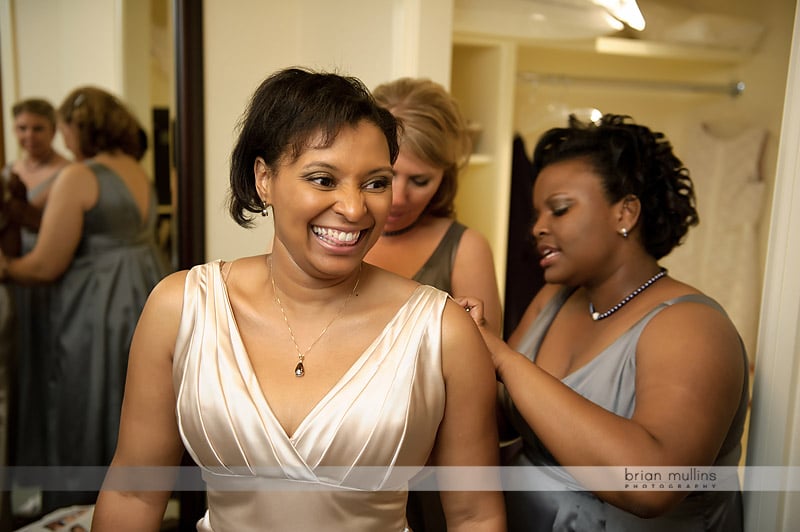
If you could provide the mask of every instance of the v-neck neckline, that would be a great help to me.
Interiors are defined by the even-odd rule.
[[[257,376],[251,359],[242,337],[231,303],[227,287],[221,272],[223,262],[219,261],[214,275],[218,275],[226,310],[231,318],[231,340],[241,348],[241,356],[236,353],[236,359],[240,366],[249,373],[245,381],[258,410],[266,412],[270,419],[279,428],[281,433],[295,450],[298,439],[308,430],[308,426],[323,408],[334,399],[348,381],[352,379],[363,367],[369,357],[398,319],[404,309],[414,300],[422,285],[417,286],[398,308],[379,333],[368,345],[353,363],[320,398],[303,417],[290,436],[270,404]]]
[[[567,384],[579,378],[584,373],[597,364],[599,360],[603,359],[605,354],[615,346],[624,340],[631,334],[641,325],[643,321],[648,320],[655,311],[669,303],[670,300],[658,304],[635,322],[610,343],[601,349],[587,362],[563,376],[558,378],[561,382]],[[573,288],[571,289],[565,289],[561,294],[561,300],[557,301],[555,296],[551,301],[553,305],[557,305],[546,325],[545,329],[539,337],[529,359],[535,364],[542,344],[559,313],[570,297],[577,290]]]

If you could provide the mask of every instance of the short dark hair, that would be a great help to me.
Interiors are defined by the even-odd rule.
[[[332,73],[317,72],[297,67],[281,70],[271,75],[259,85],[239,123],[239,135],[231,155],[229,213],[238,224],[244,227],[252,226],[253,213],[260,213],[263,207],[255,186],[254,162],[260,156],[273,171],[287,158],[293,162],[307,149],[313,136],[322,134],[322,147],[331,145],[343,126],[355,126],[364,121],[375,124],[385,136],[389,150],[390,164],[394,163],[399,151],[397,135],[398,124],[390,112],[377,104],[364,84],[356,78]]]
[[[47,100],[39,98],[29,98],[15,103],[12,107],[12,115],[16,118],[21,114],[26,112],[40,116],[48,120],[48,121],[55,130],[56,122],[56,114],[53,105]]]
[[[647,252],[656,259],[660,259],[681,243],[689,228],[699,222],[693,186],[688,170],[673,152],[672,146],[663,134],[634,123],[629,116],[605,114],[596,122],[582,122],[574,116],[570,116],[568,128],[552,128],[540,138],[534,150],[532,176],[534,180],[545,167],[562,161],[584,159],[601,178],[606,198],[613,204],[628,195],[635,195],[641,203],[641,241]]]

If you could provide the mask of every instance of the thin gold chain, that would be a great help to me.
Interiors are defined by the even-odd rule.
[[[272,261],[270,257],[269,263],[270,267],[270,277],[275,300],[278,305],[283,317],[290,336],[296,350],[298,357],[298,363],[295,369],[295,376],[300,377],[305,375],[304,362],[304,358],[314,346],[325,334],[329,328],[335,321],[341,317],[349,301],[356,291],[360,281],[361,271],[361,265],[359,269],[359,273],[353,288],[347,297],[337,313],[323,329],[313,342],[303,352],[299,347],[285,311],[280,300],[272,269]]]

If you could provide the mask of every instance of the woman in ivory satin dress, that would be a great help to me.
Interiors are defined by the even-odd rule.
[[[397,154],[396,123],[357,79],[291,67],[271,75],[258,87],[245,113],[231,160],[231,215],[240,225],[248,226],[256,214],[273,218],[276,234],[271,254],[205,264],[170,276],[155,289],[139,322],[131,353],[119,444],[107,482],[111,483],[116,467],[178,465],[184,447],[201,467],[208,486],[208,512],[198,523],[198,530],[220,532],[312,530],[402,531],[407,528],[405,513],[408,482],[430,459],[435,466],[492,466],[498,462],[494,408],[494,372],[479,333],[469,316],[443,292],[363,263],[366,252],[379,237],[391,205],[392,164]],[[170,493],[119,488],[117,484],[99,496],[92,531],[157,531]],[[491,476],[484,484],[489,491],[447,491],[444,503],[450,530],[505,530],[505,516],[501,496]]]
[[[485,328],[481,328],[503,387],[502,405],[508,421],[523,443],[506,465],[533,466],[551,478],[537,490],[507,490],[508,529],[523,531],[703,531],[734,532],[742,529],[742,502],[736,473],[748,400],[747,356],[734,326],[716,301],[670,276],[657,262],[679,244],[697,218],[691,177],[663,135],[622,116],[604,115],[599,122],[584,124],[572,118],[568,127],[547,131],[535,147],[533,205],[536,216],[533,229],[547,284],[532,302],[507,345]],[[622,468],[668,477],[665,467],[676,467],[680,473],[710,466],[731,467],[724,485],[691,487],[687,491],[625,488]],[[570,466],[604,466],[616,468],[617,474],[588,490],[570,475]],[[479,301],[463,300],[475,320],[482,321]],[[725,469],[712,474],[722,477]]]

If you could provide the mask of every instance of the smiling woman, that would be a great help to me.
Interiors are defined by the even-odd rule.
[[[405,505],[410,478],[428,463],[440,466],[489,466],[497,461],[497,437],[494,421],[494,375],[479,334],[466,313],[440,291],[363,263],[364,256],[380,235],[391,205],[392,164],[398,152],[396,119],[375,103],[368,91],[356,78],[289,68],[269,76],[255,92],[246,111],[231,159],[230,214],[245,227],[258,215],[275,217],[275,240],[271,254],[201,265],[168,277],[153,292],[140,321],[132,347],[119,444],[109,475],[109,487],[97,501],[93,531],[157,530],[169,493],[140,492],[115,482],[117,466],[177,465],[184,447],[203,470],[208,483],[208,509],[197,530],[406,530]],[[487,493],[451,491],[442,498],[451,526],[492,531],[504,530],[504,513],[496,477],[486,480]],[[302,485],[303,498],[294,492]]]

